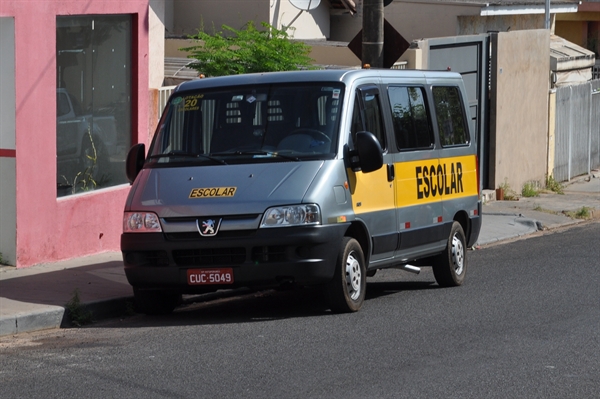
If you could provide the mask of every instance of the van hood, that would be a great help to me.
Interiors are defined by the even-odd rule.
[[[135,184],[135,191],[129,208],[133,211],[153,211],[161,217],[184,217],[206,215],[224,216],[228,215],[261,214],[270,206],[301,203],[310,185],[323,165],[323,160],[311,161],[230,165],[154,168],[142,169]]]

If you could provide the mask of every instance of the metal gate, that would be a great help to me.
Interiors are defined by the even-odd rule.
[[[481,179],[481,188],[488,187],[489,177],[489,56],[489,34],[473,35],[428,39],[423,40],[419,47],[423,49],[428,49],[427,62],[426,68],[430,70],[451,70],[462,75],[466,87],[470,112],[476,131],[479,156],[479,164]]]
[[[556,95],[556,117],[554,177],[558,181],[567,181],[574,177],[590,173],[591,170],[600,167],[600,131],[599,127],[600,111],[600,80],[578,85],[557,88]]]
[[[592,100],[590,120],[590,169],[600,169],[600,79],[591,82],[592,88]]]

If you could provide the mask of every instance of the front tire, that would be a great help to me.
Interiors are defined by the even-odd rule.
[[[355,239],[348,237],[344,237],[341,243],[336,263],[335,273],[333,279],[326,287],[326,292],[331,310],[337,313],[346,313],[359,311],[364,301],[366,289],[366,268],[363,251],[359,244]]]
[[[467,268],[466,247],[466,238],[462,226],[454,220],[445,250],[439,255],[435,259],[433,266],[433,271],[435,279],[439,286],[446,287],[459,286],[463,284],[465,277]]]

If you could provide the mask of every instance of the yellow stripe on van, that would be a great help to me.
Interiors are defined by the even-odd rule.
[[[355,172],[349,170],[350,185],[353,209],[355,214],[394,209],[394,198],[393,183],[387,181],[387,171],[385,165],[377,171],[369,173]]]
[[[400,207],[424,204],[444,200],[448,200],[470,196],[477,196],[477,178],[476,159],[474,155],[457,157],[423,160],[397,163],[394,165],[396,177],[396,206]]]

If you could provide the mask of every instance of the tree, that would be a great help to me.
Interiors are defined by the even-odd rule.
[[[304,43],[290,40],[287,29],[279,30],[267,23],[261,23],[264,29],[259,31],[251,20],[241,31],[225,25],[221,27],[230,34],[224,35],[222,31],[211,35],[200,30],[189,38],[197,41],[198,45],[180,49],[189,52],[188,58],[197,60],[188,66],[208,76],[219,76],[245,73],[309,69],[313,60],[309,57],[310,47]]]

